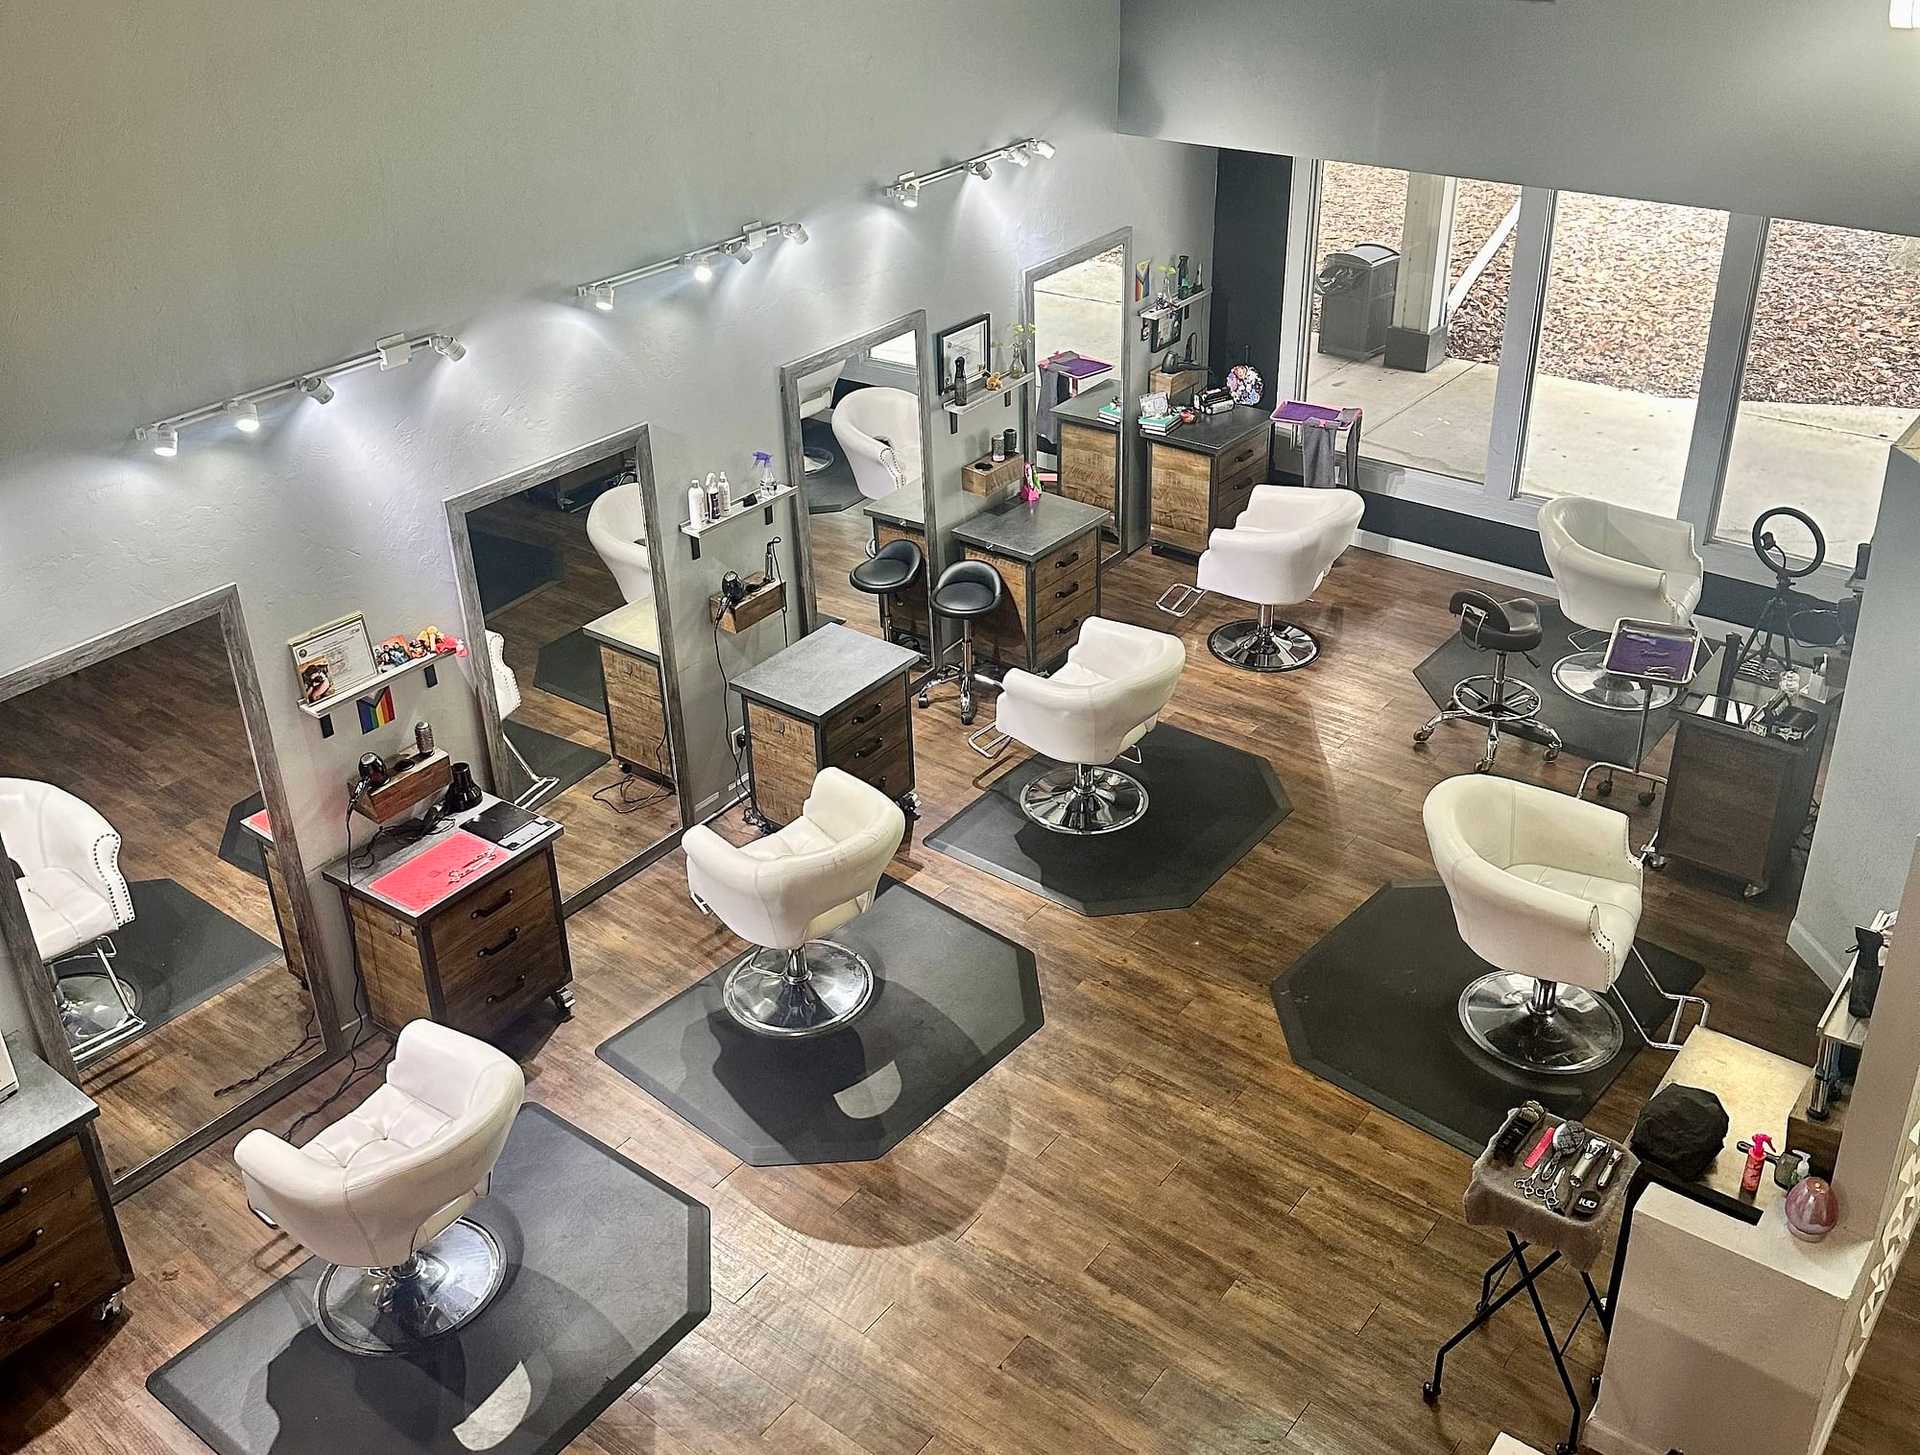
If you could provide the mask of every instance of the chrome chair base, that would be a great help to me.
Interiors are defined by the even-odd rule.
[[[1671,705],[1678,696],[1678,687],[1654,687],[1650,703],[1645,689],[1637,682],[1601,670],[1604,653],[1594,650],[1573,653],[1559,660],[1552,669],[1553,682],[1564,694],[1589,706],[1614,711],[1656,711]]]
[[[783,1038],[800,1038],[824,1034],[847,1024],[865,1009],[873,994],[874,980],[870,965],[860,954],[829,940],[809,940],[802,948],[784,952],[761,948],[748,952],[727,976],[723,1000],[729,1014],[741,1027],[759,1034]]]
[[[805,474],[809,476],[817,474],[830,468],[835,464],[837,457],[832,451],[817,446],[806,448],[803,452],[803,466]]]
[[[1477,1046],[1504,1064],[1540,1075],[1576,1075],[1604,1065],[1619,1053],[1625,1040],[1621,1021],[1609,1004],[1585,989],[1507,972],[1495,972],[1473,982],[1461,994],[1458,1004],[1460,1023]]]
[[[320,1332],[334,1345],[350,1353],[371,1356],[407,1353],[461,1328],[479,1314],[504,1282],[506,1263],[495,1237],[481,1224],[462,1218],[451,1224],[398,1268],[357,1269],[328,1265],[315,1291]]]
[[[1215,629],[1208,637],[1208,647],[1215,657],[1231,666],[1262,673],[1284,672],[1306,667],[1318,656],[1319,643],[1306,629],[1293,622],[1247,618],[1230,622]]]
[[[138,993],[118,976],[111,963],[116,953],[109,938],[101,940],[88,949],[51,965],[56,991],[57,1009],[75,1066],[83,1065],[145,1032],[148,1024],[138,1012]],[[98,961],[98,969],[63,971],[59,968],[70,960]]]
[[[1029,820],[1051,832],[1090,836],[1114,832],[1136,823],[1146,812],[1149,798],[1145,787],[1131,776],[1109,767],[1061,766],[1029,781],[1020,792],[1020,807]]]

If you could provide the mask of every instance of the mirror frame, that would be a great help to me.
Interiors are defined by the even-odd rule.
[[[676,829],[617,868],[579,890],[561,904],[564,919],[676,849],[687,826],[694,821],[683,748],[686,730],[676,664],[669,596],[661,566],[666,557],[659,547],[663,534],[654,485],[649,426],[642,422],[446,499],[445,508],[465,638],[472,665],[472,682],[482,714],[490,787],[508,783],[508,758],[496,696],[468,522],[469,513],[624,451],[639,482],[649,545],[656,573],[655,605],[661,647],[661,666],[680,823]]]
[[[802,580],[801,636],[811,633],[819,619],[811,538],[811,516],[805,504],[804,442],[799,422],[800,384],[805,377],[832,363],[864,354],[874,346],[911,331],[915,337],[917,395],[920,406],[923,499],[929,571],[938,576],[938,533],[931,479],[934,416],[938,396],[928,392],[931,349],[926,310],[914,310],[847,340],[782,366],[779,371],[779,397],[787,479],[801,484],[795,496],[796,534],[796,570]]]
[[[237,585],[231,583],[0,676],[0,703],[209,618],[218,617],[261,793],[272,824],[293,823]],[[310,993],[322,1042],[321,1050],[301,1066],[294,1067],[167,1149],[110,1181],[112,1198],[119,1202],[266,1110],[294,1089],[336,1062],[348,1048],[348,1036],[341,1028],[308,877],[296,836],[290,833],[273,841],[294,920],[292,931],[307,954]],[[0,874],[0,933],[37,1038],[42,1059],[77,1087],[81,1083],[59,1020],[50,977],[38,953],[18,891],[10,874]],[[85,1132],[98,1151],[98,1127],[91,1122]]]

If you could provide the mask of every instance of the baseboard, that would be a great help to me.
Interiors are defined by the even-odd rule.
[[[1788,946],[1815,972],[1830,989],[1837,988],[1845,973],[1845,963],[1834,956],[1804,926],[1797,915],[1790,924],[1786,938]]]

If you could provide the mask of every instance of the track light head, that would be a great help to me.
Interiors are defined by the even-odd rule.
[[[455,336],[444,334],[430,335],[429,342],[434,351],[449,362],[457,362],[463,359],[467,352],[465,347]]]
[[[970,174],[983,180],[990,180],[993,174],[989,163],[984,159],[979,159],[969,163],[967,169]]]
[[[178,452],[178,438],[176,429],[172,425],[159,424],[136,429],[136,439],[147,444],[155,455],[162,458],[174,458]]]
[[[309,375],[301,378],[298,382],[298,389],[316,402],[323,405],[331,402],[335,397],[335,390],[323,376]]]
[[[224,410],[238,432],[248,434],[258,433],[261,425],[256,406],[250,400],[236,399],[227,403]]]
[[[1032,151],[1043,159],[1052,159],[1056,153],[1056,149],[1053,144],[1043,139],[1035,138],[1030,143]]]
[[[905,208],[916,208],[919,204],[920,181],[915,173],[903,173],[897,178],[895,183],[885,189],[885,195]]]
[[[1032,157],[1027,146],[1019,145],[1008,149],[1004,154],[1007,160],[1023,169],[1031,165]]]
[[[740,242],[726,244],[722,251],[743,267],[748,265],[753,259],[754,251],[750,243]]]
[[[703,284],[711,281],[713,277],[713,271],[710,254],[703,253],[694,258],[692,264],[694,277]]]
[[[584,285],[578,290],[581,297],[589,302],[597,311],[610,312],[614,309],[614,289],[610,284],[600,283],[589,285]]]
[[[780,225],[781,235],[786,239],[802,245],[806,244],[809,240],[809,235],[804,225],[798,222],[788,222]]]

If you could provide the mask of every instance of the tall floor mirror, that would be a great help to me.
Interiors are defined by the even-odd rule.
[[[117,1193],[136,1189],[258,1111],[334,1049],[338,1027],[324,975],[309,975],[303,945],[319,943],[297,846],[273,838],[287,808],[236,588],[230,586],[0,677],[0,927],[47,1057],[100,1104],[97,1130]]]
[[[932,392],[919,367],[928,350],[926,317],[917,311],[781,368],[780,385],[788,478],[801,481],[804,505],[801,558],[810,604],[808,622],[836,619],[848,627],[928,653],[930,643],[929,582],[937,567],[930,549],[931,497],[926,480]],[[912,572],[886,592],[864,591],[851,579],[856,566],[891,547]]]
[[[623,881],[675,846],[687,819],[687,787],[681,766],[684,731],[665,589],[656,590],[654,543],[660,530],[645,426],[636,426],[454,498],[447,507],[467,633],[484,710],[494,792],[563,825],[555,859],[564,906],[570,913]]]

